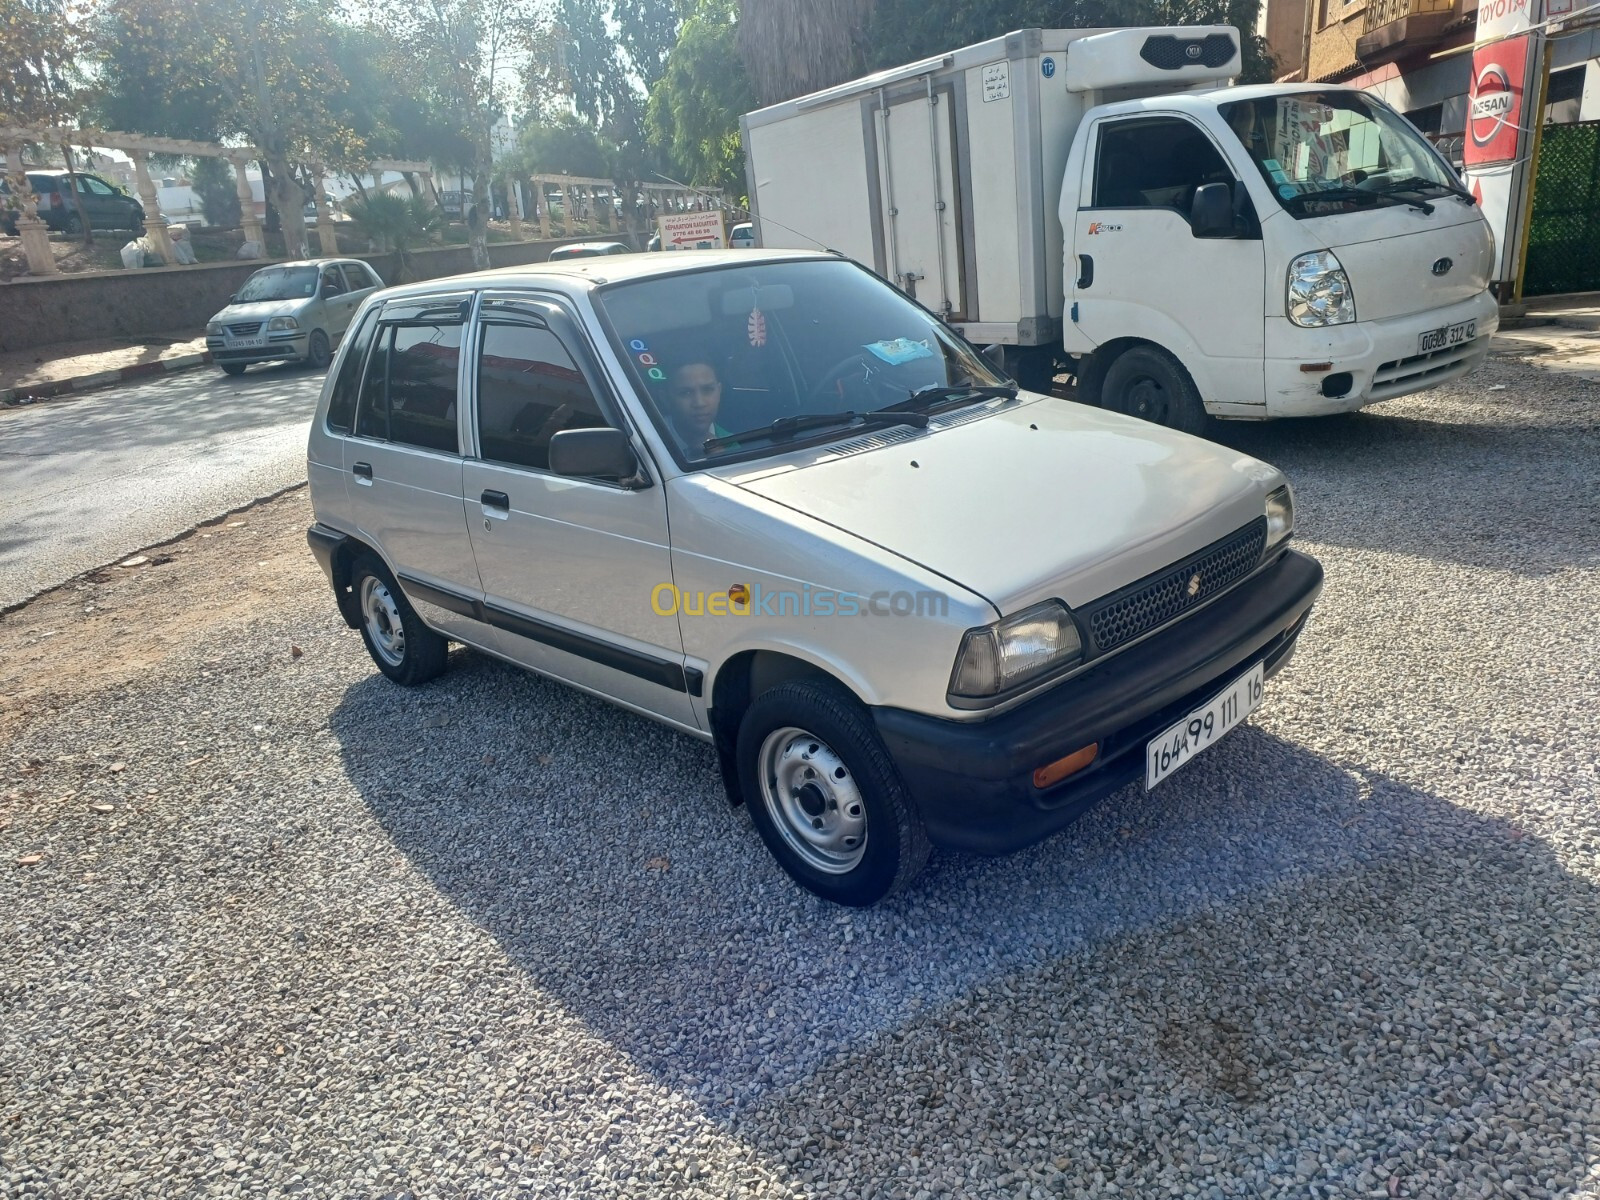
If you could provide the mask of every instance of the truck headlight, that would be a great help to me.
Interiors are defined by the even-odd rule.
[[[1083,649],[1076,625],[1064,605],[1057,601],[1047,601],[990,625],[965,632],[951,678],[950,696],[968,699],[982,699],[995,696],[1080,658]]]
[[[1287,484],[1271,492],[1267,497],[1265,503],[1265,514],[1267,522],[1267,532],[1266,547],[1270,548],[1289,537],[1293,533],[1294,519],[1293,492]]]
[[[1288,268],[1286,310],[1291,321],[1300,326],[1310,328],[1323,327],[1355,322],[1356,314],[1353,293],[1347,274],[1334,253],[1323,250],[1300,255],[1293,260]]]
[[[268,331],[294,330],[300,327],[297,319],[291,316],[278,316],[270,319],[267,325]]]

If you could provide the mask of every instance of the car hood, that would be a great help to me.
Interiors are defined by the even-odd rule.
[[[829,447],[819,459],[717,472],[729,482],[852,534],[937,573],[990,601],[1004,615],[1050,597],[1081,606],[1181,559],[1264,515],[1264,496],[1283,481],[1277,469],[1233,450],[1158,426],[1078,404],[1027,395],[987,413],[959,410],[935,417],[927,430],[891,429]]]
[[[268,319],[275,316],[287,315],[298,316],[310,303],[309,299],[303,298],[279,301],[262,301],[230,304],[210,319],[225,323]]]

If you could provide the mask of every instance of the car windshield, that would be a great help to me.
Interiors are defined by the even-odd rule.
[[[263,269],[252,275],[237,294],[235,302],[242,303],[265,301],[279,301],[312,297],[316,291],[318,272],[316,267],[284,267]]]
[[[1427,142],[1405,119],[1378,100],[1359,92],[1332,90],[1271,96],[1222,104],[1219,110],[1285,208],[1297,219],[1353,211],[1366,207],[1414,202],[1447,193],[1464,194],[1460,181]]]
[[[789,450],[796,444],[846,436],[873,422],[890,423],[894,418],[866,416],[893,407],[920,409],[974,398],[973,389],[1006,384],[973,347],[904,295],[857,265],[843,260],[809,260],[702,269],[614,284],[596,292],[619,355],[628,363],[653,420],[684,465],[760,457]]]

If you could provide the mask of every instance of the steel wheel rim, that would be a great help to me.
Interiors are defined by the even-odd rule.
[[[1163,421],[1166,409],[1165,390],[1159,382],[1150,376],[1141,376],[1134,381],[1127,391],[1127,412],[1139,418],[1158,423]]]
[[[319,367],[325,367],[331,357],[330,348],[327,338],[319,330],[313,332],[309,347],[309,355],[312,365]]]
[[[798,727],[783,727],[767,735],[759,752],[758,770],[764,808],[785,844],[807,865],[825,874],[843,875],[858,867],[866,851],[868,829],[865,804],[855,778],[840,756],[820,738]]]
[[[405,651],[404,625],[396,601],[383,581],[371,575],[364,577],[361,588],[361,602],[366,630],[372,643],[380,658],[388,665],[398,667],[403,663]]]

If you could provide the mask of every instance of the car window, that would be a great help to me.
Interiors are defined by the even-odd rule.
[[[77,176],[80,189],[90,194],[100,196],[110,196],[115,194],[114,190],[100,180],[91,176]]]
[[[432,450],[459,453],[456,414],[458,368],[462,325],[396,325],[389,351],[388,386],[390,440]]]
[[[347,291],[344,278],[337,266],[324,269],[321,276],[321,294],[341,294]]]
[[[236,296],[236,302],[277,301],[306,298],[314,295],[317,287],[318,271],[315,267],[268,268],[258,271],[247,280]]]
[[[610,426],[580,369],[559,338],[550,330],[523,324],[489,324],[484,326],[477,372],[477,393],[480,452],[483,459],[542,470],[547,470],[550,437],[561,430]]]
[[[1113,122],[1101,127],[1094,184],[1093,206],[1173,208],[1188,214],[1196,188],[1211,182],[1233,183],[1233,174],[1207,135],[1188,120],[1170,117],[1152,117]]]
[[[350,339],[350,345],[335,380],[330,398],[327,416],[328,429],[345,434],[350,430],[366,359],[377,326],[376,311],[368,313]]]
[[[354,291],[359,291],[367,289],[373,286],[365,269],[355,264],[343,264],[342,267],[349,290]]]

